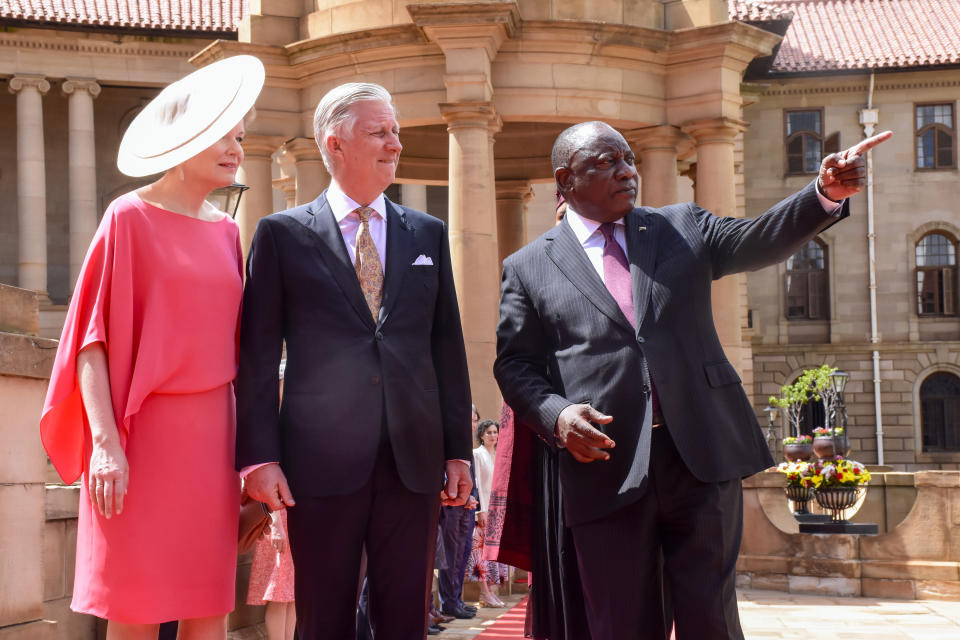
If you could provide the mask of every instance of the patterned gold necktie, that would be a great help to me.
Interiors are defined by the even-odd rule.
[[[356,256],[354,265],[356,270],[363,294],[375,323],[377,322],[382,299],[384,277],[381,261],[371,235],[369,227],[369,219],[374,210],[368,207],[361,207],[355,210],[360,220],[361,224],[356,240]]]

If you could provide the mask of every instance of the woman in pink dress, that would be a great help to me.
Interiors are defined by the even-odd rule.
[[[82,476],[72,610],[108,619],[107,640],[157,638],[159,623],[179,619],[181,640],[223,640],[226,636],[225,615],[233,609],[240,482],[234,468],[235,419],[232,384],[236,369],[236,338],[242,286],[241,254],[237,224],[204,200],[213,189],[231,184],[242,158],[243,117],[250,111],[263,84],[264,66],[252,56],[238,56],[209,65],[166,88],[133,120],[121,144],[117,167],[129,176],[164,173],[155,183],[119,197],[108,206],[85,260],[66,319],[41,420],[41,435],[47,452],[65,483]]]

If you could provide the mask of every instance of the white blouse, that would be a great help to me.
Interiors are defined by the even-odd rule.
[[[478,512],[484,512],[488,510],[490,496],[492,488],[492,481],[494,466],[494,458],[483,445],[473,450],[475,473],[479,497],[479,507]]]

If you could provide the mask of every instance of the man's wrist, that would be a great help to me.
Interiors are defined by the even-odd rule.
[[[819,195],[833,203],[837,205],[841,204],[844,200],[842,199],[838,201],[831,198],[825,193],[822,184],[819,174],[815,183],[815,188]]]

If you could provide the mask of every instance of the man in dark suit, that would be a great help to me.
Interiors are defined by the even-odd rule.
[[[844,200],[861,189],[865,173],[860,154],[889,136],[889,132],[824,160],[817,180],[756,219],[719,218],[691,203],[655,209],[634,207],[638,181],[633,154],[621,134],[602,122],[572,126],[557,137],[552,156],[556,182],[568,205],[565,221],[504,261],[495,374],[506,402],[516,411],[517,421],[531,425],[543,439],[565,449],[560,456],[560,477],[568,525],[573,532],[593,640],[666,637],[658,560],[662,549],[678,640],[742,638],[736,605],[735,568],[742,528],[741,479],[773,464],[736,370],[725,357],[711,315],[711,282],[725,275],[760,268],[788,258],[814,236],[849,213]]]
[[[295,586],[298,629],[300,640],[353,639],[361,550],[366,549],[372,623],[378,640],[423,638],[426,630],[425,603],[429,587],[440,504],[464,504],[470,491],[470,396],[466,361],[445,225],[437,219],[386,200],[382,191],[393,181],[402,144],[390,94],[377,84],[352,83],[332,89],[318,104],[314,121],[315,136],[332,178],[330,187],[312,203],[265,217],[258,224],[249,253],[241,325],[238,400],[237,468],[245,475],[249,495],[274,509],[289,508],[288,529],[296,569]],[[287,355],[282,406],[278,402],[277,370],[285,342]]]

